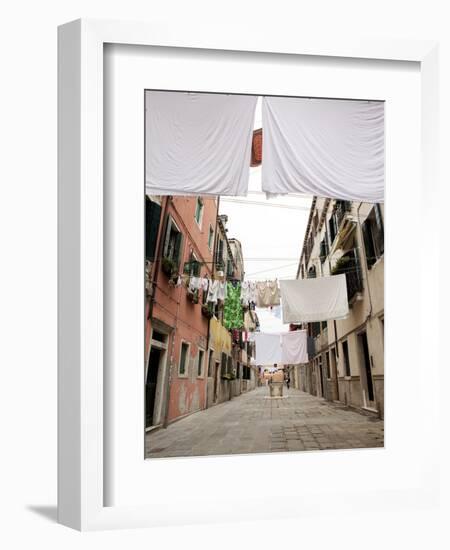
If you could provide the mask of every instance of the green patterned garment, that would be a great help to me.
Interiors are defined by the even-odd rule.
[[[243,319],[243,309],[241,303],[241,286],[239,282],[235,288],[231,283],[227,282],[227,297],[224,304],[224,325],[228,330],[243,328],[244,324]]]

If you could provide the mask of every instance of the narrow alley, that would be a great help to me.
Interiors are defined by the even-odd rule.
[[[193,414],[172,424],[166,429],[160,429],[146,434],[146,454],[148,458],[237,454],[273,452],[383,447],[384,438],[384,422],[376,417],[353,410],[341,404],[329,402],[296,389],[285,390],[285,397],[277,399],[269,399],[269,388],[262,386],[229,401]]]

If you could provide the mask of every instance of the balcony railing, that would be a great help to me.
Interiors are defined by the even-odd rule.
[[[354,298],[357,293],[362,292],[363,288],[363,284],[361,266],[356,249],[352,249],[343,256],[332,270],[332,275],[345,274],[346,278],[348,298],[349,302]]]
[[[335,212],[337,224],[338,229],[340,225],[346,214],[351,211],[351,201],[338,200],[336,204],[336,208]]]

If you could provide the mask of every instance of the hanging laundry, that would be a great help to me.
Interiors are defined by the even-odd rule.
[[[256,328],[256,324],[252,315],[249,310],[244,312],[244,325],[247,331],[251,332],[255,330]]]
[[[202,278],[201,283],[201,287],[204,293],[208,291],[209,283],[209,279],[205,277],[206,278]]]
[[[261,281],[256,283],[256,287],[257,295],[256,303],[257,307],[266,308],[266,307],[275,306],[280,304],[280,297],[277,279],[272,281]]]
[[[219,283],[217,293],[217,299],[222,301],[223,303],[227,297],[227,282],[225,281],[219,281]]]
[[[219,281],[217,280],[211,280],[209,284],[207,299],[207,302],[212,302],[210,303],[216,304],[218,299],[218,295]]]
[[[264,97],[262,114],[264,130],[262,176],[262,190],[269,194],[303,193],[317,196],[368,202],[384,202],[384,103],[380,101],[361,101],[275,97]]]
[[[284,364],[289,364],[293,365],[297,364],[308,363],[307,342],[307,330],[298,330],[296,331],[289,332],[281,334],[282,362]]]
[[[145,95],[146,107],[146,191],[148,195],[246,195],[248,186],[254,117],[257,97],[249,95],[147,91]]]
[[[308,362],[307,344],[307,330],[299,330],[299,331],[280,333],[267,333],[255,332],[254,337],[256,352],[256,363],[259,365],[271,365],[275,364],[280,365],[288,364],[292,365],[299,364],[303,364]]]
[[[287,324],[292,323],[313,322],[337,319],[341,319],[347,316],[349,311],[348,304],[346,279],[345,274],[333,275],[335,276],[293,280],[280,280],[283,319],[283,323]]]
[[[252,302],[255,304],[256,304],[257,298],[257,288],[256,281],[250,281],[249,284],[249,300],[251,304]]]
[[[234,286],[229,282],[227,286],[227,297],[224,304],[224,326],[228,329],[238,329],[243,327],[243,310],[241,302],[241,289],[239,283]]]
[[[256,353],[256,363],[259,365],[273,365],[275,364],[280,365],[282,362],[282,354],[280,334],[274,334],[257,332],[254,334],[254,338]]]
[[[202,283],[202,279],[199,277],[194,276],[190,278],[189,285],[189,291],[193,292],[200,289]]]
[[[249,305],[251,301],[251,292],[250,285],[249,281],[243,281],[241,285],[241,302],[244,307],[249,307]]]

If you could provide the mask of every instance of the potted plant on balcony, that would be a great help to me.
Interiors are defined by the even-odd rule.
[[[177,264],[170,258],[168,258],[164,257],[163,259],[162,257],[161,269],[164,274],[169,278],[173,278],[177,271]]]
[[[333,275],[342,274],[340,273],[345,273],[345,269],[349,267],[352,260],[353,259],[347,256],[343,256],[338,260],[333,268],[332,267],[331,274]]]

